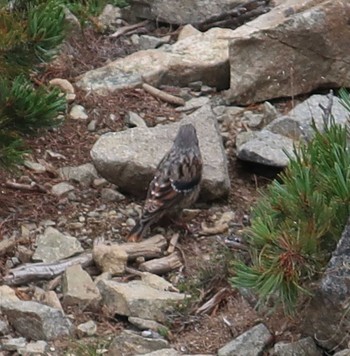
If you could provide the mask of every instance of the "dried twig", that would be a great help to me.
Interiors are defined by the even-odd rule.
[[[55,262],[47,263],[41,263],[25,264],[10,270],[8,274],[3,278],[4,283],[10,285],[17,285],[26,283],[37,280],[54,278],[62,273],[69,267],[77,264],[81,264],[84,268],[89,265],[93,262],[92,253],[86,253],[71,258]]]
[[[142,88],[147,92],[153,96],[171,104],[177,105],[180,106],[184,106],[185,104],[185,100],[179,97],[170,94],[156,88],[146,83],[143,83]]]
[[[34,182],[33,182],[30,184],[23,184],[10,181],[6,181],[5,184],[6,187],[14,189],[32,191],[36,191],[40,192],[47,193],[47,190],[41,185]]]
[[[127,33],[140,27],[142,27],[148,24],[150,20],[146,20],[139,23],[131,25],[127,25],[120,28],[115,32],[112,34],[108,37],[117,38]]]
[[[143,263],[139,266],[140,270],[156,274],[164,274],[173,270],[181,267],[182,263],[177,252],[172,253],[172,254],[162,258],[150,260]]]
[[[210,299],[200,307],[196,310],[195,314],[207,314],[211,312],[220,302],[226,298],[229,293],[229,292],[228,288],[224,288],[219,291]]]
[[[167,251],[168,254],[170,254],[174,252],[177,245],[178,241],[180,235],[177,233],[175,233],[171,238]]]

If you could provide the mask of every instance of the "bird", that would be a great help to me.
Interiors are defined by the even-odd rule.
[[[186,124],[180,126],[171,149],[168,151],[158,165],[154,176],[149,185],[147,194],[140,219],[129,233],[128,242],[137,242],[141,240],[150,226],[158,221],[165,215],[170,215],[178,214],[183,209],[190,206],[197,200],[200,190],[200,185],[202,177],[203,162],[199,146],[199,143],[195,127],[191,124]]]

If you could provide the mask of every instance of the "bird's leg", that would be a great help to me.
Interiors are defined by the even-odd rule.
[[[190,224],[185,222],[183,218],[181,218],[173,216],[169,216],[170,221],[176,226],[185,230],[187,233],[192,234],[198,232],[199,228],[190,226]]]

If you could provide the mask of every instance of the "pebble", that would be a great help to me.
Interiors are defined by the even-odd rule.
[[[132,227],[136,225],[136,223],[134,219],[132,218],[128,218],[126,221],[126,225],[130,227]]]
[[[71,110],[69,114],[70,118],[76,120],[86,120],[88,119],[88,115],[86,114],[85,109],[83,106],[79,105],[74,105]]]
[[[91,132],[97,131],[96,130],[97,124],[97,120],[94,120],[94,119],[90,121],[87,127],[87,130]]]

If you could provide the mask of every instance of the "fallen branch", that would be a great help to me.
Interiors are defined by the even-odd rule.
[[[175,233],[171,238],[167,251],[168,254],[170,254],[174,252],[176,247],[177,247],[178,240],[180,235],[177,233]]]
[[[149,22],[150,21],[146,20],[139,23],[131,25],[127,25],[120,28],[115,32],[112,34],[108,37],[117,38],[127,33],[140,27],[142,27],[148,24]]]
[[[196,310],[195,314],[209,314],[220,302],[226,298],[229,293],[229,290],[226,288],[224,288],[219,291],[210,299],[200,307]]]
[[[148,239],[146,239],[138,243],[126,243],[120,246],[127,254],[129,260],[133,260],[139,257],[143,257],[146,259],[160,257],[167,245],[167,241],[165,237],[159,234],[157,234]]]
[[[179,97],[170,94],[156,88],[146,83],[143,83],[142,86],[144,90],[153,96],[160,99],[165,102],[176,105],[180,106],[184,106],[185,104],[185,100]]]
[[[178,253],[175,252],[171,254],[162,258],[150,260],[140,264],[139,269],[142,271],[150,272],[151,273],[161,275],[159,274],[164,274],[171,271],[181,267],[182,263],[179,257]]]
[[[3,279],[3,283],[10,285],[16,285],[25,284],[29,282],[34,281],[45,279],[51,279],[61,274],[69,267],[75,265],[80,264],[85,267],[93,263],[92,253],[87,253],[67,259],[59,261],[48,263],[42,263],[25,264],[10,270],[7,275]]]
[[[10,181],[6,181],[5,184],[5,186],[9,188],[21,190],[36,191],[40,192],[47,193],[47,191],[43,186],[33,182],[30,184],[23,184]]]

